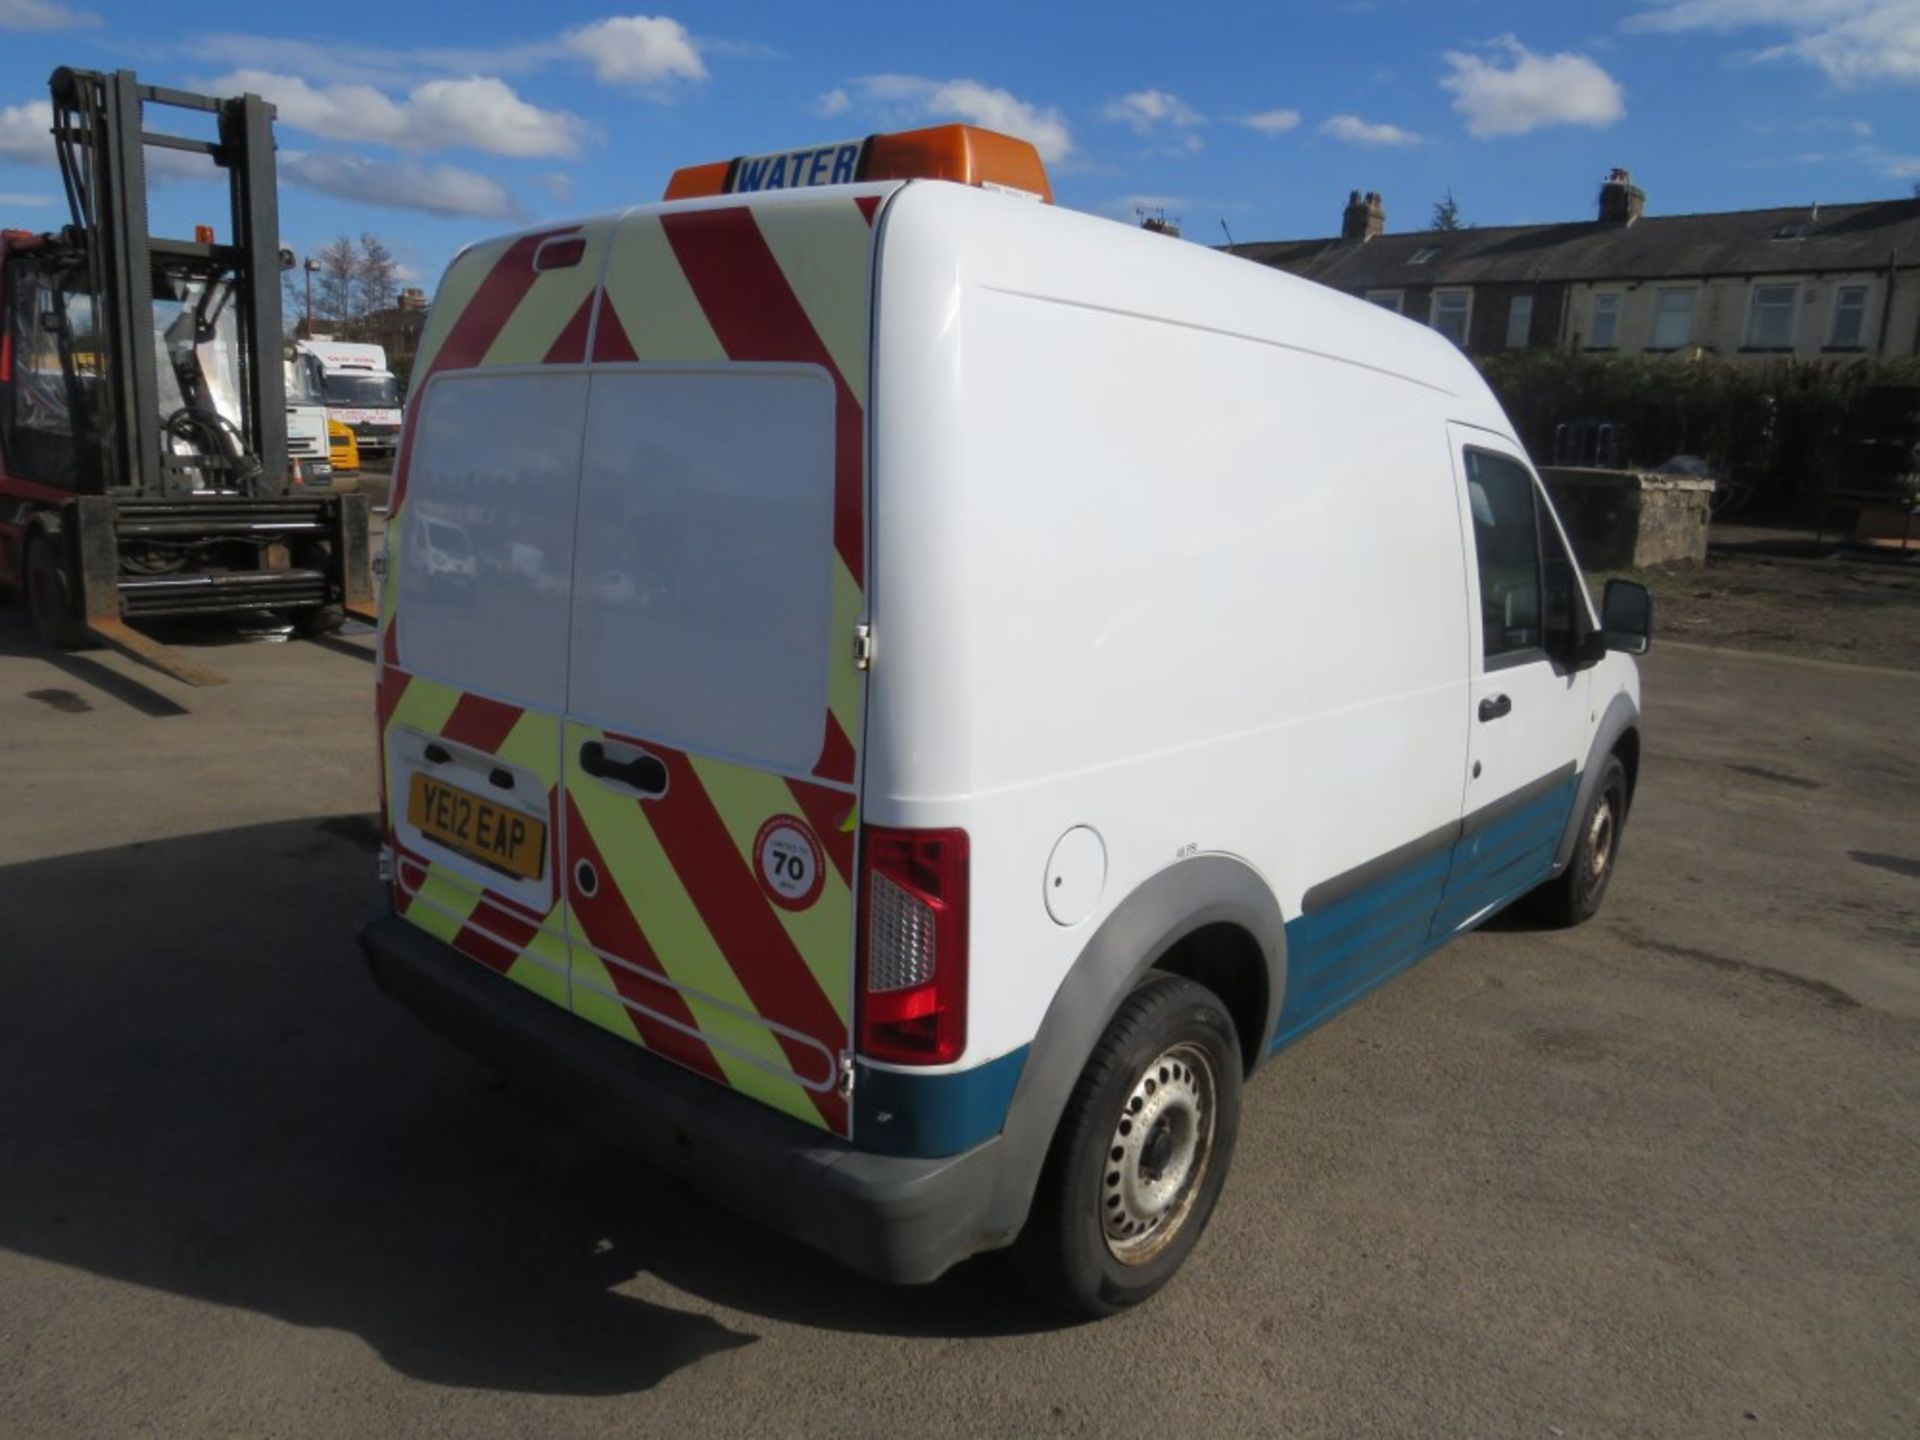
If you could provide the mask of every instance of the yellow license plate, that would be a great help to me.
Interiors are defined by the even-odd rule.
[[[411,777],[408,811],[409,822],[431,839],[473,859],[518,878],[537,879],[543,871],[547,828],[544,822],[418,772]]]

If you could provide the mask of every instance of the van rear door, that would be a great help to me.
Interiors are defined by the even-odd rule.
[[[565,1004],[568,960],[558,885],[560,732],[566,696],[568,591],[580,434],[587,407],[587,373],[479,371],[436,377],[417,409],[404,506],[390,536],[389,610],[381,682],[384,775],[397,907],[414,924],[556,1003]]]
[[[613,245],[596,330],[582,454],[563,767],[572,1008],[584,1018],[815,1126],[848,1135],[853,969],[855,785],[864,689],[852,646],[863,618],[865,401],[873,214],[879,196],[842,193],[691,210],[638,211],[623,219]]]

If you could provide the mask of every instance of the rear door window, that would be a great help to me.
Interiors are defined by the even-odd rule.
[[[815,366],[735,365],[596,373],[582,467],[569,711],[583,720],[641,738],[789,773],[807,774],[819,751],[832,633],[835,390],[828,374]]]
[[[581,431],[587,406],[589,378],[575,374],[471,374],[437,378],[424,393],[392,558],[401,614],[397,627],[400,662],[405,669],[471,690],[557,712],[565,706],[569,597]]]

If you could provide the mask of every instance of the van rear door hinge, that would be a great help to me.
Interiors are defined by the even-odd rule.
[[[850,1098],[853,1092],[855,1081],[855,1069],[852,1054],[841,1054],[836,1088],[839,1095],[844,1098]]]
[[[854,626],[853,649],[853,661],[856,669],[864,671],[871,668],[874,656],[874,641],[871,626],[863,622]]]

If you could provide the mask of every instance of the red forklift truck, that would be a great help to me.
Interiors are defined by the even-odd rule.
[[[72,223],[54,234],[0,231],[0,584],[23,596],[42,641],[61,650],[103,642],[190,684],[217,683],[221,677],[131,625],[169,617],[266,614],[283,617],[304,634],[326,633],[350,614],[373,617],[365,497],[306,491],[287,459],[280,274],[288,259],[279,247],[272,107],[256,94],[223,99],[141,84],[130,70],[109,74],[62,68],[51,75],[53,138]],[[147,147],[206,155],[229,182],[231,229],[225,244],[205,225],[188,241],[148,233]],[[153,106],[210,115],[216,139],[198,139],[146,129]]]

